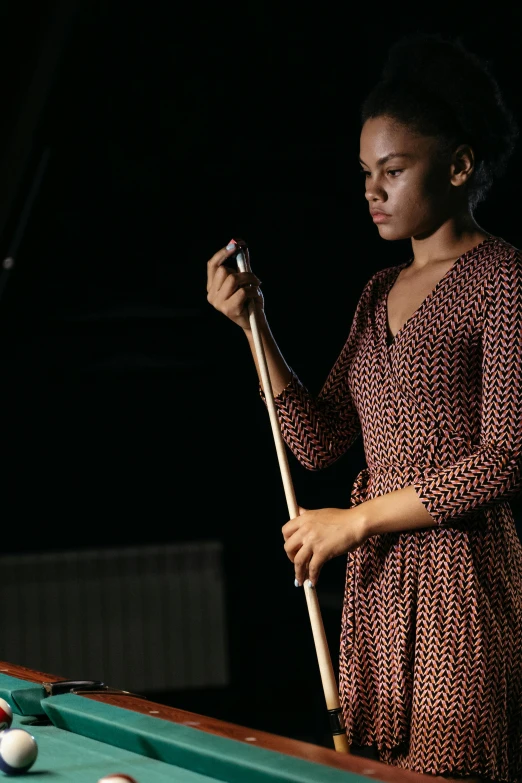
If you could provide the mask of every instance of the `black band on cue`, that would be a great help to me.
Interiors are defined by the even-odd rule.
[[[336,708],[328,710],[330,729],[333,735],[345,734],[345,726],[344,717],[342,713],[342,709],[340,708]]]

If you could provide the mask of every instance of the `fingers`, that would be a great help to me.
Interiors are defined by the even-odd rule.
[[[293,559],[295,575],[295,582],[296,586],[302,586],[308,577],[308,566],[313,554],[312,550],[306,546],[302,546]]]
[[[231,257],[237,249],[237,246],[231,242],[225,247],[216,252],[207,262],[207,292],[209,292],[214,283],[214,279],[218,270],[220,269],[227,259]]]
[[[294,564],[295,578],[295,585],[300,587],[309,576],[308,570],[310,561],[315,554],[315,548],[311,541],[307,541],[303,535],[303,531],[297,527],[291,535],[288,534],[284,547],[286,553],[290,561]],[[283,527],[287,528],[287,534],[292,528],[291,523],[296,521],[292,520]]]
[[[320,550],[313,551],[311,547],[305,545],[299,549],[293,560],[294,565],[295,577],[294,585],[301,586],[307,581],[314,587],[317,583],[322,568],[326,560]]]
[[[257,276],[251,272],[239,272],[234,275],[238,287],[252,287],[256,288],[261,285],[261,282]]]
[[[324,548],[322,544],[315,540],[314,536],[310,534],[309,526],[303,517],[307,510],[299,506],[299,516],[290,520],[281,528],[285,542],[284,548],[290,561],[294,564],[295,578],[295,586],[302,586],[307,579],[315,586],[322,567],[327,558],[324,553]]]
[[[298,505],[298,516],[290,520],[282,527],[282,531],[285,541],[298,529],[300,528],[303,523],[303,520],[298,518],[309,510]]]
[[[208,266],[214,269],[222,264],[226,259],[234,254],[237,250],[237,246],[233,240],[226,246],[222,248],[215,253],[208,261]]]
[[[207,293],[210,297],[214,291],[214,296],[222,287],[224,282],[230,278],[231,282],[235,279],[231,269],[223,265],[219,265],[213,270],[209,270],[207,274]]]
[[[295,531],[299,529],[300,525],[300,521],[296,518],[287,522],[282,528],[283,537],[286,542],[295,532]]]
[[[230,318],[238,318],[243,311],[245,303],[248,299],[253,299],[257,298],[257,289],[252,286],[246,287],[238,286],[237,279],[239,275],[228,270],[222,266],[217,269],[211,282],[208,286],[207,297],[208,302],[221,311]]]
[[[230,270],[225,269],[223,265],[227,259],[234,254],[234,245],[230,251],[223,247],[207,261],[207,293],[210,293],[216,286],[216,281],[220,283],[216,288],[219,290],[224,279],[230,274]]]
[[[311,583],[311,586],[315,587],[318,581],[321,570],[323,566],[326,561],[324,557],[319,552],[314,552],[314,553],[308,564],[308,578]]]
[[[235,322],[246,328],[249,322],[249,312],[246,306],[247,301],[254,301],[261,309],[263,305],[263,298],[259,287],[262,282],[251,272],[239,272],[233,263],[227,263],[237,250],[237,246],[231,241],[227,246],[215,253],[207,263],[207,301],[219,311]]]
[[[219,308],[223,314],[232,319],[239,319],[242,315],[247,297],[243,289],[238,289],[235,293],[224,298]],[[217,302],[210,302],[216,306],[217,306]]]

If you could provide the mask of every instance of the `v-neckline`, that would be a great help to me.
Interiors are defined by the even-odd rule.
[[[384,296],[383,308],[384,314],[384,336],[387,349],[391,350],[402,336],[405,330],[414,322],[443,286],[448,279],[452,277],[458,267],[471,255],[477,251],[485,244],[496,238],[492,235],[488,235],[482,241],[459,256],[452,265],[440,279],[432,290],[423,300],[419,306],[403,324],[393,336],[389,326],[388,303],[388,296],[401,271],[413,263],[413,258],[408,261],[394,268],[394,274],[390,275]]]

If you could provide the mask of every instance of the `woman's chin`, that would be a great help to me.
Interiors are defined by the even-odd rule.
[[[411,234],[401,231],[395,226],[393,226],[388,223],[383,223],[377,225],[380,237],[386,240],[391,241],[396,240],[407,239],[411,237]]]

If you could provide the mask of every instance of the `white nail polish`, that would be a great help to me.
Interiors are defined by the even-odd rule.
[[[295,587],[299,587],[300,585],[299,581],[296,579],[294,579],[294,583]]]
[[[312,584],[311,580],[309,580],[307,581],[307,585],[309,588],[313,588],[313,584]]]
[[[236,247],[236,243],[232,242],[228,244],[225,249],[228,251],[229,251]]]

